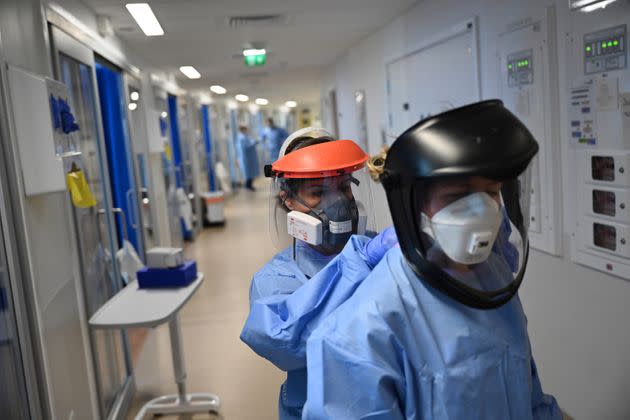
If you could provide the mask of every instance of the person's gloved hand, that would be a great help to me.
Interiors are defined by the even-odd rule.
[[[369,266],[373,268],[378,264],[387,251],[393,247],[398,245],[398,239],[394,227],[390,226],[381,232],[367,243],[364,250],[366,257],[366,261]]]

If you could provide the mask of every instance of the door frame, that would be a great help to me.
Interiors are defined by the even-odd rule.
[[[126,95],[125,99],[125,103],[131,141],[130,147],[133,156],[132,160],[136,182],[136,194],[138,205],[137,211],[138,215],[136,220],[138,224],[140,234],[144,235],[144,222],[142,213],[142,197],[140,189],[143,175],[137,161],[138,154],[142,154],[144,157],[149,194],[153,199],[155,198],[152,175],[149,169],[150,161],[150,156],[149,137],[146,116],[146,103],[144,95],[150,94],[143,91],[143,84],[141,79],[128,72],[123,72],[123,88]],[[149,212],[149,218],[153,231],[154,243],[159,243],[159,231],[156,206],[156,202],[150,203]],[[139,112],[134,117],[129,109],[130,98],[127,94],[131,88],[137,89],[141,96],[138,102],[140,107]],[[133,118],[142,120],[142,132],[139,133],[131,122]],[[146,238],[143,236],[144,252],[142,256],[144,261],[146,257],[147,247]],[[136,146],[135,142],[143,143],[146,146],[139,150]]]
[[[115,240],[117,234],[114,228],[115,222],[112,210],[113,204],[108,165],[106,158],[107,154],[104,142],[104,134],[95,65],[94,51],[60,28],[53,24],[49,24],[50,48],[54,73],[60,74],[60,64],[58,58],[60,52],[74,59],[91,67],[94,90],[94,105],[98,153],[100,176],[103,182],[103,196],[104,216],[109,245],[109,250],[112,256],[113,274],[115,279],[121,278],[118,266],[115,257],[117,250],[115,246]],[[86,347],[91,352],[87,356],[91,363],[88,370],[97,400],[98,413],[103,413],[100,385],[100,376],[95,355],[93,333],[90,329],[86,317],[86,297],[82,282],[78,287],[82,295],[80,302],[80,314],[82,323],[85,327],[83,338]],[[125,331],[121,331],[126,370],[127,374],[122,389],[107,417],[116,419],[124,417],[131,403],[135,390],[135,385],[129,351],[129,345]]]
[[[191,95],[187,94],[183,97],[187,112],[186,116],[187,120],[188,132],[185,141],[189,156],[192,187],[192,191],[194,195],[193,202],[193,241],[197,237],[203,228],[203,224],[202,205],[200,179],[202,172],[200,158],[197,147],[201,141],[203,146],[201,112],[201,106]],[[199,128],[199,133],[196,129]]]
[[[26,392],[27,406],[31,418],[43,418],[51,416],[47,387],[44,358],[41,349],[43,348],[38,319],[35,308],[29,307],[28,302],[32,302],[35,294],[30,285],[30,273],[27,267],[29,262],[27,241],[21,239],[25,233],[15,227],[21,224],[21,205],[16,203],[11,204],[12,198],[21,197],[17,185],[20,180],[14,157],[16,156],[15,144],[10,141],[14,134],[12,131],[9,110],[8,85],[4,55],[0,44],[0,140],[0,200],[0,230],[5,243],[4,249],[7,274],[10,292],[17,331],[18,347],[20,352]],[[5,245],[16,244],[15,248]]]
[[[45,10],[47,22],[51,25],[60,29],[83,45],[105,58],[120,68],[133,74],[140,74],[140,69],[132,64],[130,59],[124,53],[108,44],[101,36],[86,26],[62,7],[54,3],[48,3]]]

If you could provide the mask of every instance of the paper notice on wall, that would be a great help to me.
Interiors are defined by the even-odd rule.
[[[623,135],[624,143],[627,147],[630,147],[630,93],[622,93],[619,98],[619,103],[621,108],[622,124]]]
[[[596,111],[603,111],[618,110],[618,96],[619,92],[618,83],[618,78],[604,78],[596,80],[594,88],[594,94],[596,105]]]
[[[529,90],[525,89],[519,89],[515,94],[514,102],[515,106],[515,111],[519,117],[530,117],[530,97]]]
[[[569,102],[569,124],[570,142],[572,146],[597,146],[596,113],[594,108],[593,93],[593,84],[582,84],[571,88]]]

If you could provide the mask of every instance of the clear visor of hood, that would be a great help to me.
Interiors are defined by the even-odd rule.
[[[498,181],[477,176],[426,181],[418,182],[414,189],[414,212],[417,216],[416,234],[420,237],[421,249],[416,250],[434,269],[430,275],[441,273],[438,281],[445,281],[489,295],[499,295],[517,280],[525,268],[528,243],[527,231],[529,226],[530,184],[530,171],[526,170],[518,179]]]

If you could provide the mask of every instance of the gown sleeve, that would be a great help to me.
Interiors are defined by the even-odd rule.
[[[319,272],[294,291],[263,296],[258,293],[251,292],[250,312],[243,329],[240,338],[258,354],[271,362],[282,370],[288,371],[306,367],[306,342],[313,330],[333,311],[351,296],[360,282],[372,272],[370,266],[366,263],[364,249],[369,238],[354,235],[339,255],[338,255]]]

